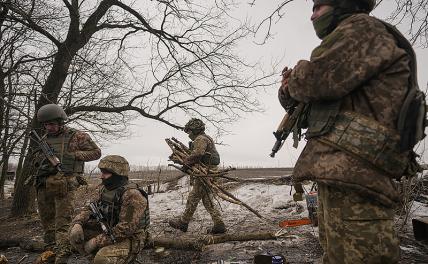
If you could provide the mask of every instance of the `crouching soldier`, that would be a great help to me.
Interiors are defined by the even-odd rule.
[[[126,159],[117,155],[110,155],[103,158],[98,165],[101,172],[102,187],[98,199],[85,208],[74,218],[70,232],[70,243],[80,254],[94,256],[93,264],[110,263],[132,263],[135,259],[140,251],[144,246],[148,239],[149,211],[147,194],[134,183],[128,182],[129,165]],[[106,228],[102,228],[97,219],[97,215],[93,211],[94,207],[99,210],[104,221],[102,221]]]

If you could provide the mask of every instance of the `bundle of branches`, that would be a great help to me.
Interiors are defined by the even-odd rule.
[[[210,167],[200,162],[193,165],[189,168],[184,169],[185,162],[190,155],[191,152],[187,146],[175,138],[174,137],[170,139],[165,139],[166,142],[171,149],[173,153],[170,155],[169,159],[176,164],[181,165],[179,166],[170,163],[170,166],[174,167],[190,175],[199,179],[204,185],[207,190],[211,192],[217,197],[219,197],[224,200],[244,207],[253,213],[259,218],[263,218],[258,212],[242,201],[237,198],[232,194],[219,186],[217,182],[212,180],[214,178],[218,178],[218,177],[236,181],[238,181],[237,179],[227,176],[227,173],[235,168],[219,169]]]

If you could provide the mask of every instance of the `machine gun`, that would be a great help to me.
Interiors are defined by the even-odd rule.
[[[295,125],[305,108],[305,104],[303,103],[299,103],[296,107],[291,109],[286,113],[276,131],[274,132],[273,133],[276,139],[276,141],[273,147],[271,152],[270,157],[275,157],[276,153],[280,150],[285,141],[291,132],[292,132]]]
[[[89,205],[91,211],[96,220],[100,225],[102,229],[102,230],[106,235],[110,237],[114,244],[115,242],[116,244],[116,239],[111,229],[107,223],[105,218],[99,209],[97,205],[93,202],[92,201]]]
[[[62,172],[62,165],[60,159],[55,155],[54,151],[45,140],[41,138],[35,130],[32,130],[31,132],[36,142],[39,146],[43,153],[50,163],[58,172]]]

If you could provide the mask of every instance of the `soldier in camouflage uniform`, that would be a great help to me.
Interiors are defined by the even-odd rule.
[[[55,248],[56,258],[55,263],[65,263],[70,253],[70,246],[68,240],[68,231],[74,209],[74,191],[78,188],[84,169],[84,162],[98,159],[101,155],[101,151],[88,134],[68,127],[64,125],[67,115],[61,107],[55,104],[48,104],[41,107],[37,114],[37,119],[43,126],[46,132],[44,136],[45,140],[53,149],[56,155],[62,163],[62,172],[58,172],[48,161],[41,151],[34,154],[35,178],[35,183],[37,194],[38,213],[39,213],[44,231],[44,241],[49,246],[55,244]]]
[[[411,69],[412,51],[398,46],[399,41],[403,41],[399,34],[383,22],[367,14],[375,7],[375,0],[314,0],[312,20],[317,34],[322,40],[321,44],[313,50],[310,61],[300,60],[294,68],[286,74],[279,92],[279,99],[286,109],[297,101],[307,104],[307,143],[296,164],[293,175],[296,181],[313,180],[318,183],[318,197],[319,234],[320,242],[324,250],[323,263],[397,263],[399,259],[399,245],[393,226],[394,209],[400,197],[392,179],[402,177],[408,162],[408,153],[397,151],[400,139],[397,127],[397,121],[405,98],[411,86],[409,80],[414,73]]]
[[[212,191],[205,186],[199,179],[195,178],[190,180],[193,182],[193,187],[188,197],[185,210],[180,218],[169,220],[169,225],[174,228],[179,229],[184,232],[188,230],[188,225],[201,199],[205,208],[209,213],[214,223],[213,227],[208,230],[208,233],[216,234],[225,233],[226,229],[219,210],[213,200]],[[201,162],[212,168],[216,168],[220,163],[220,158],[215,146],[213,139],[209,136],[205,134],[205,125],[200,119],[192,118],[185,126],[184,131],[188,134],[190,139],[193,140],[190,147],[191,153],[185,163],[184,167],[190,168],[195,163]]]
[[[72,246],[82,254],[91,256],[95,254],[93,261],[94,264],[115,264],[132,263],[147,241],[149,236],[148,229],[150,221],[149,216],[149,210],[147,194],[137,184],[128,182],[129,165],[125,158],[117,155],[110,155],[103,158],[98,165],[101,171],[102,187],[99,197],[93,202],[97,205],[105,219],[109,222],[105,223],[110,227],[116,242],[114,243],[110,237],[101,231],[100,225],[93,216],[89,206],[82,209],[80,213],[73,219],[72,226],[70,230],[70,242]]]

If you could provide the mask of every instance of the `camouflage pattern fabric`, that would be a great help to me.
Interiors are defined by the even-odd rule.
[[[60,196],[56,195],[53,195],[44,188],[37,189],[37,199],[38,211],[44,231],[44,239],[46,244],[50,245],[55,244],[55,248],[56,258],[62,260],[68,256],[71,253],[68,236],[68,231],[70,227],[70,224],[74,210],[74,191],[70,191]]]
[[[118,242],[128,239],[136,234],[140,234],[145,235],[146,231],[140,229],[140,222],[143,217],[148,204],[146,199],[143,196],[138,189],[128,189],[123,193],[122,200],[121,209],[119,213],[119,221],[112,229],[113,234]],[[91,221],[91,212],[89,207],[84,207],[75,217],[72,222],[72,226],[77,223],[83,226]],[[95,236],[98,249],[99,248],[103,248],[113,244],[110,237],[100,232]],[[89,239],[86,236],[85,239]],[[86,232],[85,227],[84,230]]]
[[[185,162],[186,165],[190,167],[194,164],[204,160],[204,156],[208,154],[216,155],[218,156],[219,155],[214,143],[213,139],[204,133],[201,133],[196,137],[192,144],[191,153]],[[209,165],[211,164],[207,164],[205,165]]]
[[[197,178],[195,178],[193,183],[193,187],[189,194],[186,204],[186,208],[181,217],[182,222],[186,223],[190,222],[197,207],[201,199],[204,206],[207,211],[210,215],[214,223],[214,226],[219,225],[224,225],[220,212],[218,208],[213,199],[212,193],[209,187],[205,186],[202,181]]]
[[[128,177],[129,171],[130,171],[130,167],[128,162],[124,157],[117,155],[109,155],[100,160],[98,167],[100,169],[104,169],[112,173],[114,173],[121,176]]]
[[[353,14],[339,23],[336,29],[324,39],[320,45],[312,53],[310,61],[299,61],[290,76],[288,89],[291,97],[300,102],[310,103],[322,101],[341,100],[341,112],[352,111],[373,119],[388,128],[395,129],[396,123],[400,109],[408,89],[410,73],[409,57],[405,51],[398,47],[394,38],[380,21],[366,14]],[[320,142],[315,138],[311,138],[307,143],[295,167],[293,175],[296,181],[315,180],[337,186],[354,190],[389,207],[395,206],[398,201],[398,192],[389,175],[371,167],[361,161],[344,152]]]
[[[100,248],[95,254],[92,263],[97,264],[119,264],[132,263],[138,254],[148,240],[148,233],[144,232],[127,237],[129,238],[123,239],[115,244],[110,245]],[[84,223],[83,227],[85,240],[87,241],[93,238],[98,236],[102,231],[99,224],[96,220],[92,219]]]
[[[87,133],[81,131],[77,131],[71,139],[69,145],[69,150],[67,151],[74,153],[75,156],[77,160],[86,161],[91,161],[99,159],[101,156],[101,151],[100,149],[91,138]]]
[[[47,188],[45,183],[37,187],[37,201],[40,217],[44,231],[45,243],[50,243],[55,242],[56,246],[56,263],[65,263],[64,260],[70,252],[70,248],[67,234],[71,221],[74,208],[74,192],[79,185],[76,178],[79,174],[74,174],[65,176],[57,174],[47,176],[47,182],[51,182],[51,179],[57,179],[56,190],[51,190]],[[101,155],[101,151],[98,146],[94,143],[88,134],[80,131],[76,131],[70,140],[67,151],[74,154],[77,159],[83,161],[90,161],[98,159]],[[68,127],[64,127],[63,134],[67,131]],[[55,137],[62,137],[61,133]],[[38,153],[39,157],[44,154]],[[55,237],[54,241],[50,240]]]
[[[202,120],[195,118],[191,118],[186,124],[184,128],[184,130],[186,133],[193,130],[200,131],[200,132],[205,130],[205,125]]]
[[[389,264],[398,263],[399,259],[399,244],[398,240],[394,234],[393,222],[394,210],[381,205],[370,200],[360,195],[351,189],[343,188],[337,188],[319,182],[318,189],[318,205],[319,237],[321,245],[324,250],[323,259],[323,263],[339,264],[362,264],[387,263]]]

